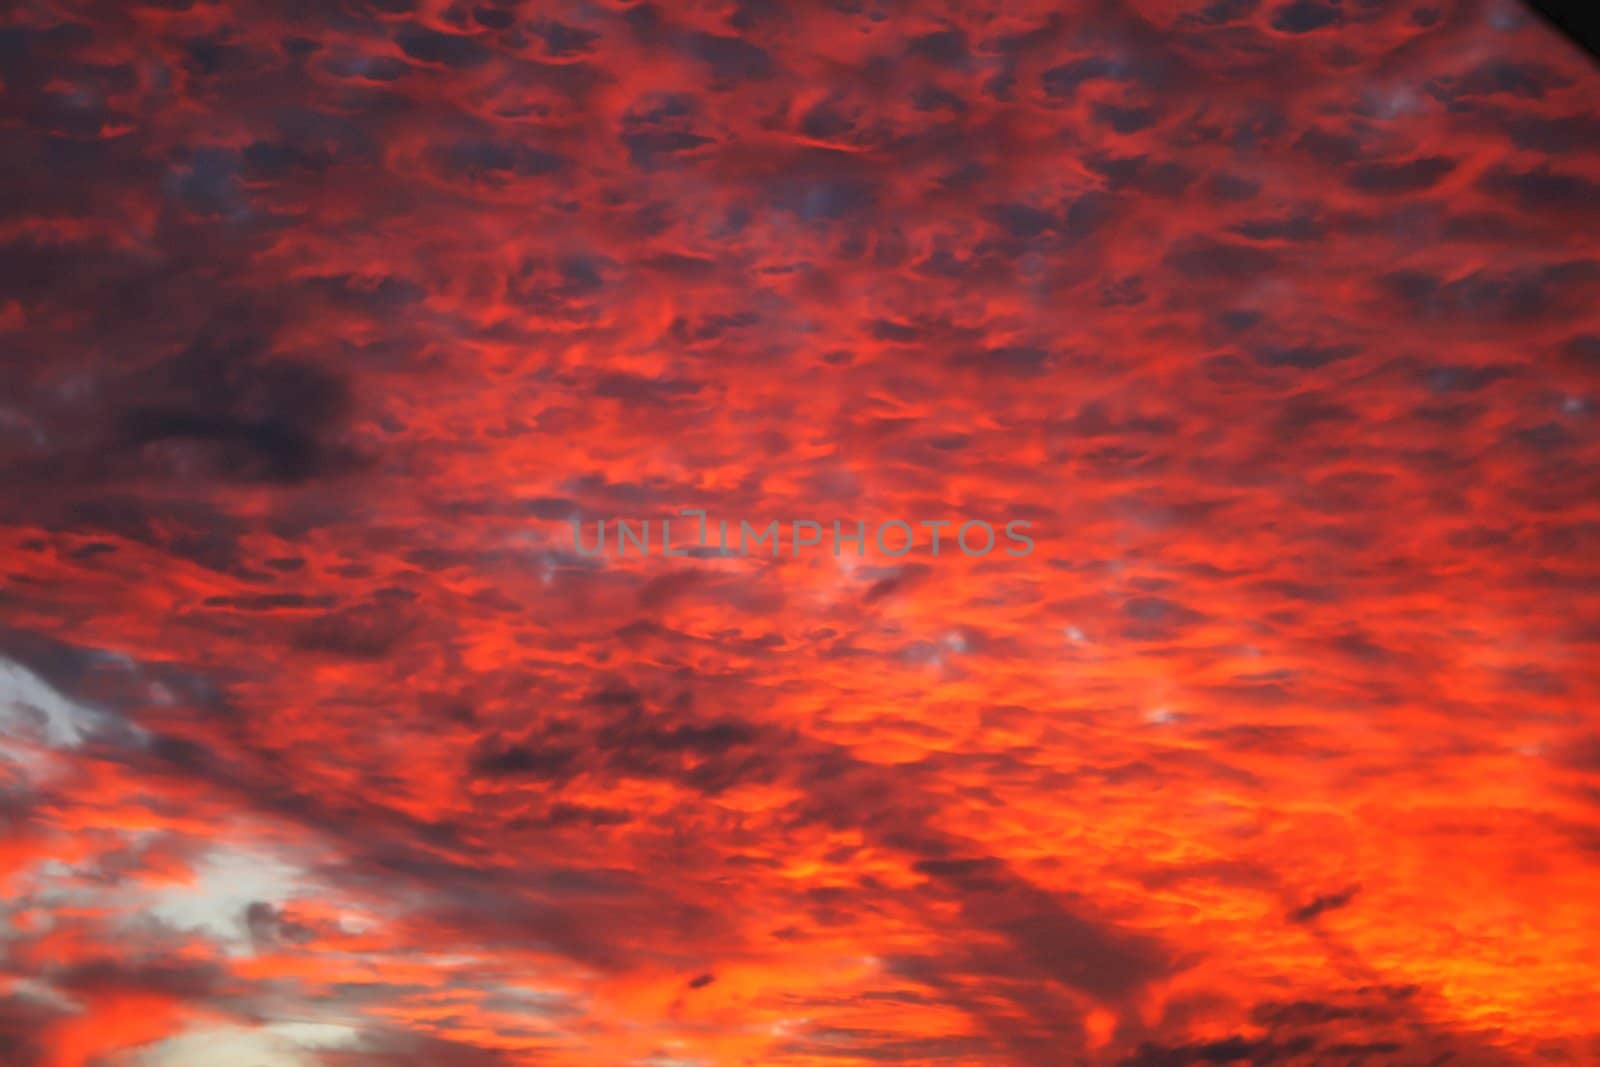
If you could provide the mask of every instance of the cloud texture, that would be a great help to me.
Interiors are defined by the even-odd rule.
[[[865,1067],[1131,1067],[1594,1063],[1600,921],[1600,442],[1600,73],[1532,16],[1506,3],[1138,0],[1134,3],[691,2],[29,0],[0,16],[0,1048],[16,1067]],[[569,519],[675,520],[685,507],[734,521],[1031,521],[1032,554],[832,554],[593,558],[575,551]]]

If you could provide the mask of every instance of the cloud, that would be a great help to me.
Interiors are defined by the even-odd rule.
[[[426,4],[40,3],[0,17],[0,291],[0,875],[6,889],[0,1059],[30,1067],[171,1067],[226,1060],[284,1067],[899,1063],[1026,1065],[1513,1063],[1590,1056],[1595,863],[1595,429],[1594,72],[1535,20],[1504,4],[1151,0],[1066,11],[1045,3]],[[704,508],[708,542],[686,558],[580,555],[569,523],[676,520]],[[867,523],[862,554],[718,553],[719,524]],[[954,523],[1030,521],[1029,556],[956,552]],[[918,548],[891,558],[869,532],[891,518],[914,526]],[[948,521],[937,558],[924,523]]]

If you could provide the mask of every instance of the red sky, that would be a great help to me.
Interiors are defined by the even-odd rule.
[[[848,1067],[887,1063],[971,1067],[1478,1067],[1600,1064],[1600,596],[1600,117],[1594,64],[1512,3],[1144,0],[1127,5],[865,0],[702,2],[27,0],[0,14],[0,959],[0,1062],[17,1067]],[[574,552],[569,518],[659,520],[689,507],[741,521],[1031,520],[1031,555],[831,554],[588,558]]]

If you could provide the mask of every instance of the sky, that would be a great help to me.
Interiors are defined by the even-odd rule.
[[[1595,64],[1522,7],[1499,0],[1132,0],[1128,3],[622,0],[20,0],[0,13],[0,1057],[10,1067],[1443,1067],[1600,1064],[1600,90]],[[593,552],[600,521],[686,537],[705,513],[704,547]],[[715,530],[777,522],[779,551],[717,551]],[[998,534],[988,553],[951,543],[966,523]]]

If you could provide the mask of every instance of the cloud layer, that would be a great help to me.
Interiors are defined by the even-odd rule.
[[[1580,1064],[1600,1055],[1593,1015],[1600,885],[1600,443],[1600,74],[1540,22],[1508,3],[1444,2],[824,3],[36,0],[0,21],[0,887],[0,1060],[23,1067],[552,1067],[925,1064],[1020,1067]],[[733,522],[1031,521],[1032,554],[842,553],[585,557],[568,521],[679,519],[687,507]]]

